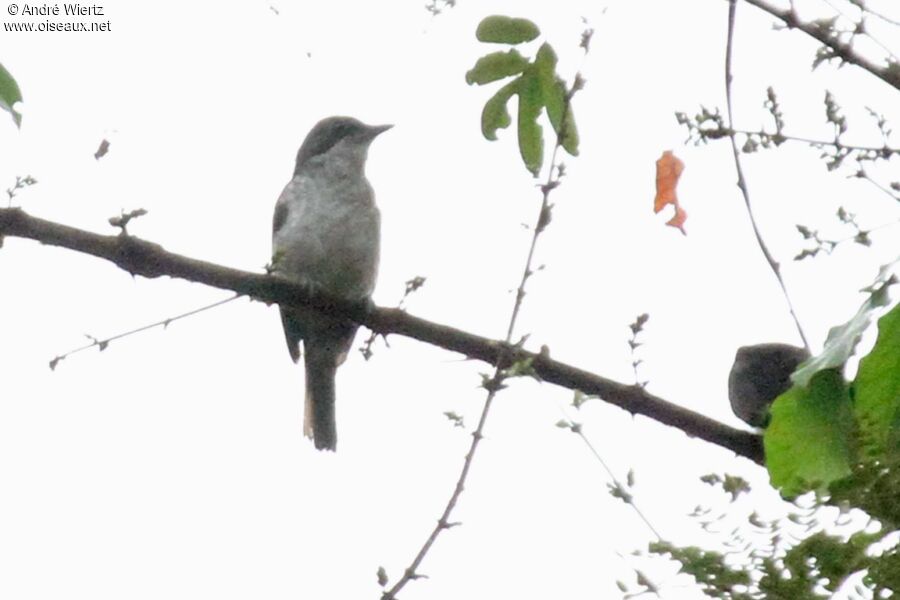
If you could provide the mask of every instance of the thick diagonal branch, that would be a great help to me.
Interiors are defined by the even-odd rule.
[[[130,236],[105,236],[30,216],[20,209],[0,209],[0,236],[28,238],[44,244],[62,247],[108,260],[130,273],[147,277],[170,276],[230,290],[267,303],[310,306],[327,313],[348,317],[379,333],[404,335],[497,366],[504,367],[523,360],[531,360],[534,372],[544,381],[598,396],[603,400],[630,412],[648,417],[760,463],[763,457],[760,436],[731,427],[657,397],[636,386],[619,383],[549,358],[544,354],[531,353],[507,344],[413,316],[401,310],[353,304],[315,294],[306,287],[272,275],[251,273],[167,252],[161,246]]]

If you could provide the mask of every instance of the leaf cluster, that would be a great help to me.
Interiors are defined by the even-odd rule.
[[[533,60],[526,58],[515,48],[490,53],[480,58],[466,74],[466,83],[483,85],[510,78],[485,104],[482,111],[481,126],[483,136],[490,141],[497,140],[497,130],[509,127],[513,121],[507,106],[514,95],[518,98],[517,132],[520,155],[526,168],[535,176],[541,171],[544,155],[543,129],[538,120],[545,110],[559,144],[572,156],[577,156],[579,140],[570,101],[576,86],[568,91],[564,80],[557,73],[558,56],[552,46],[545,41],[539,48]],[[505,44],[514,46],[535,40],[540,34],[539,27],[529,20],[496,15],[485,18],[477,27],[476,36],[480,42]]]

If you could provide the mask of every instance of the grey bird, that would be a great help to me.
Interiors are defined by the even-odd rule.
[[[293,176],[276,203],[273,221],[273,272],[310,286],[316,292],[350,301],[367,301],[376,284],[380,241],[380,213],[375,204],[373,190],[365,175],[365,164],[370,142],[392,126],[370,126],[350,117],[329,117],[317,123],[306,137],[298,152]],[[304,434],[313,439],[316,449],[336,450],[335,397],[336,368],[345,361],[358,327],[352,321],[326,316],[311,309],[281,308],[280,312],[289,353],[295,364],[300,358],[299,342],[303,342],[305,378]]]
[[[763,428],[767,425],[769,417],[769,408],[775,399],[791,387],[790,375],[805,361],[810,358],[810,353],[805,348],[779,343],[768,343],[741,347],[737,351],[728,382],[728,393],[733,412],[742,420],[754,427]]]

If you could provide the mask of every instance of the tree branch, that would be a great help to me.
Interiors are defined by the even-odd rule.
[[[851,44],[840,40],[830,27],[818,22],[801,20],[794,8],[782,9],[764,0],[743,0],[746,2],[778,18],[790,28],[796,28],[822,43],[833,53],[833,57],[855,65],[869,72],[900,91],[900,64],[891,61],[886,65],[880,65],[866,58],[854,50]]]
[[[393,333],[413,338],[502,368],[529,359],[535,373],[544,381],[594,395],[633,414],[639,414],[679,429],[689,435],[720,446],[758,463],[763,463],[762,441],[759,435],[731,427],[655,396],[636,386],[623,384],[554,360],[547,355],[528,352],[514,346],[410,315],[402,310],[351,303],[313,293],[308,287],[274,275],[251,273],[167,252],[161,246],[129,235],[105,236],[30,216],[21,209],[0,209],[0,242],[4,236],[25,238],[102,258],[133,274],[151,278],[166,276],[188,280],[235,292],[268,303],[276,303],[288,306],[309,306],[328,314],[347,317],[381,334]]]
[[[731,132],[730,139],[737,176],[737,185],[741,192],[752,229],[759,247],[765,259],[776,278],[785,299],[787,307],[806,350],[811,353],[811,349],[782,276],[779,264],[772,255],[760,232],[751,204],[748,186],[744,174],[740,157],[740,153],[734,133],[734,124],[732,94],[732,59],[733,53],[737,0],[730,0],[729,6],[726,51],[725,68],[725,85],[728,123],[728,128]]]

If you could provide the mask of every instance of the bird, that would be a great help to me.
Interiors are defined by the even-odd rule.
[[[792,386],[790,375],[805,361],[811,357],[807,348],[778,343],[766,343],[740,347],[737,351],[728,382],[728,394],[732,409],[736,416],[755,428],[765,428],[769,419],[769,409],[774,400]]]
[[[352,302],[369,302],[376,284],[380,246],[380,213],[375,203],[374,192],[364,172],[370,142],[393,125],[369,126],[352,117],[335,116],[321,120],[310,130],[297,153],[294,173],[277,200],[273,217],[272,272],[307,286],[316,293]],[[302,341],[305,370],[304,434],[312,439],[317,449],[335,451],[337,439],[335,416],[335,378],[337,368],[345,361],[358,327],[354,322],[301,307],[279,307],[288,353],[295,364],[299,361]]]

